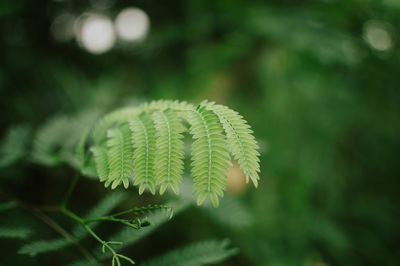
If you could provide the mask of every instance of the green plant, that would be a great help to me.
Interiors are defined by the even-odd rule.
[[[259,162],[256,142],[246,121],[236,112],[224,106],[205,101],[196,106],[184,102],[172,101],[155,101],[136,107],[128,107],[109,113],[95,123],[89,123],[97,114],[93,112],[84,113],[75,118],[61,116],[54,118],[37,133],[30,158],[35,162],[49,166],[53,166],[61,162],[66,162],[80,170],[82,175],[96,177],[108,187],[114,189],[120,185],[126,188],[132,183],[139,186],[138,190],[140,195],[147,189],[153,194],[159,189],[160,194],[164,194],[168,187],[177,195],[182,184],[182,176],[184,169],[185,149],[184,136],[186,132],[194,139],[191,155],[191,173],[194,178],[192,194],[197,194],[197,204],[201,205],[208,196],[214,207],[218,206],[226,185],[226,172],[231,160],[230,154],[237,160],[246,177],[247,183],[251,180],[256,187],[258,183]],[[22,246],[18,253],[33,256],[75,245],[92,265],[111,256],[112,265],[121,265],[121,260],[125,260],[133,264],[133,259],[119,253],[122,244],[133,244],[172,217],[173,212],[178,213],[192,204],[185,199],[180,199],[161,205],[150,205],[108,214],[112,210],[125,200],[124,193],[109,193],[90,213],[82,217],[66,207],[81,174],[77,174],[70,185],[61,204],[48,206],[35,206],[6,194],[0,194],[9,201],[0,206],[0,212],[19,207],[33,211],[40,219],[64,237],[51,240],[37,240]],[[212,240],[168,253],[161,259],[168,265],[200,265],[217,262],[236,253],[235,249],[227,249],[228,242]],[[111,237],[112,241],[105,241],[93,229],[101,222],[122,223],[127,229],[119,232]],[[0,227],[0,237],[26,239],[32,234],[31,230],[23,227]],[[57,211],[80,224],[69,233],[44,212]],[[96,251],[94,256],[79,243],[87,234],[101,244],[101,251]],[[3,143],[3,147],[8,147],[19,140],[26,137],[22,128],[12,129]],[[26,155],[26,148],[20,148],[16,155],[4,154],[4,165],[12,163]],[[238,207],[237,211],[245,224],[249,216]],[[158,259],[148,261],[146,265],[154,265]],[[218,215],[211,211],[210,215],[218,220]],[[73,265],[80,265],[80,261]]]
[[[258,148],[250,128],[244,119],[236,112],[225,106],[205,101],[196,106],[184,102],[172,101],[155,101],[136,108],[127,108],[110,113],[100,120],[93,129],[93,144],[91,149],[100,181],[105,182],[105,187],[111,186],[112,190],[121,184],[127,189],[135,168],[134,185],[139,185],[139,195],[147,188],[151,193],[155,195],[156,186],[160,186],[160,194],[164,193],[168,186],[177,194],[182,180],[184,154],[183,133],[188,132],[193,136],[191,173],[194,178],[193,194],[198,194],[197,201],[199,206],[208,196],[216,208],[219,203],[218,197],[222,197],[226,184],[226,171],[231,162],[230,153],[238,162],[246,177],[248,183],[250,179],[257,188],[259,178],[258,174],[259,170]],[[84,159],[83,164],[90,164],[91,158],[89,154],[89,159]]]

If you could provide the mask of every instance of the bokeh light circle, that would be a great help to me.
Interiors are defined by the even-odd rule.
[[[149,19],[147,14],[142,10],[137,8],[129,7],[131,8],[126,8],[121,11],[118,15],[115,21],[115,27],[118,35],[122,40],[129,41],[139,41],[143,40],[146,36],[149,28]]]
[[[88,51],[94,54],[100,54],[106,52],[111,49],[114,45],[116,38],[112,22],[107,16],[96,14],[90,14],[82,21],[79,33],[79,41],[82,46]]]

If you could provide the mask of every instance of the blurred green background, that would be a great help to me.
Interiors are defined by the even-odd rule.
[[[243,115],[249,122],[261,147],[261,177],[259,189],[255,189],[236,180],[241,175],[236,168],[229,171],[230,187],[227,193],[242,209],[242,215],[232,216],[226,221],[215,213],[211,215],[195,207],[187,210],[133,248],[133,257],[139,261],[171,248],[206,237],[228,237],[241,252],[223,265],[400,265],[399,201],[400,95],[400,48],[399,44],[400,0],[306,0],[298,1],[190,0],[186,1],[58,0],[0,0],[0,117],[1,136],[5,137],[6,129],[18,124],[32,129],[29,138],[56,114],[72,116],[85,112],[106,112],[122,106],[158,99],[177,99],[197,103],[205,99],[228,105]],[[64,164],[49,163],[50,169],[30,163],[29,159],[1,170],[0,189],[35,203],[45,204],[55,200],[64,190],[75,170]],[[85,178],[74,195],[74,207],[86,209],[107,192],[99,182]],[[20,256],[14,263],[21,265],[60,265],[59,256],[76,256],[74,249],[34,258]],[[0,240],[2,263],[10,264],[20,244],[16,242]],[[145,200],[137,197],[128,205],[140,206],[153,199],[147,195]],[[3,212],[0,217],[1,223],[11,222]]]

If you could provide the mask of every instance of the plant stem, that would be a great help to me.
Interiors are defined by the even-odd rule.
[[[73,178],[72,182],[71,182],[69,187],[64,198],[63,202],[61,203],[61,207],[66,207],[70,197],[80,177],[80,175],[78,171]]]
[[[90,235],[95,239],[103,246],[107,248],[113,255],[114,258],[115,256],[116,258],[117,254],[113,248],[109,245],[109,243],[103,240],[87,225],[85,220],[80,217],[64,207],[61,207],[60,211],[72,219],[76,221],[81,224]]]
[[[60,211],[66,215],[79,223],[84,224],[85,224],[85,223],[84,219],[83,219],[66,208],[67,207],[61,206],[60,209]]]
[[[93,255],[87,250],[82,246],[79,243],[75,238],[66,231],[58,224],[56,222],[46,215],[39,211],[35,211],[36,215],[45,223],[56,231],[70,241],[75,244],[78,249],[89,261],[93,263],[97,262],[97,261]]]

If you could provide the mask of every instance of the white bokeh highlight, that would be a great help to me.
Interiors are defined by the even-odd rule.
[[[104,53],[108,51],[114,46],[116,38],[114,28],[111,19],[106,16],[98,14],[86,14],[84,18],[79,22],[79,28],[77,32],[77,37],[78,41],[85,49],[91,53],[96,54],[100,54]]]
[[[364,24],[363,29],[363,37],[370,47],[378,51],[386,51],[392,48],[393,42],[389,29],[388,25],[382,22],[374,20],[369,20]]]
[[[122,40],[131,42],[135,42],[143,40],[146,36],[148,32],[149,28],[149,24],[150,24],[148,15],[142,10],[137,8],[129,7],[131,8],[126,8],[121,11],[118,15],[115,21],[115,27],[118,35]]]

